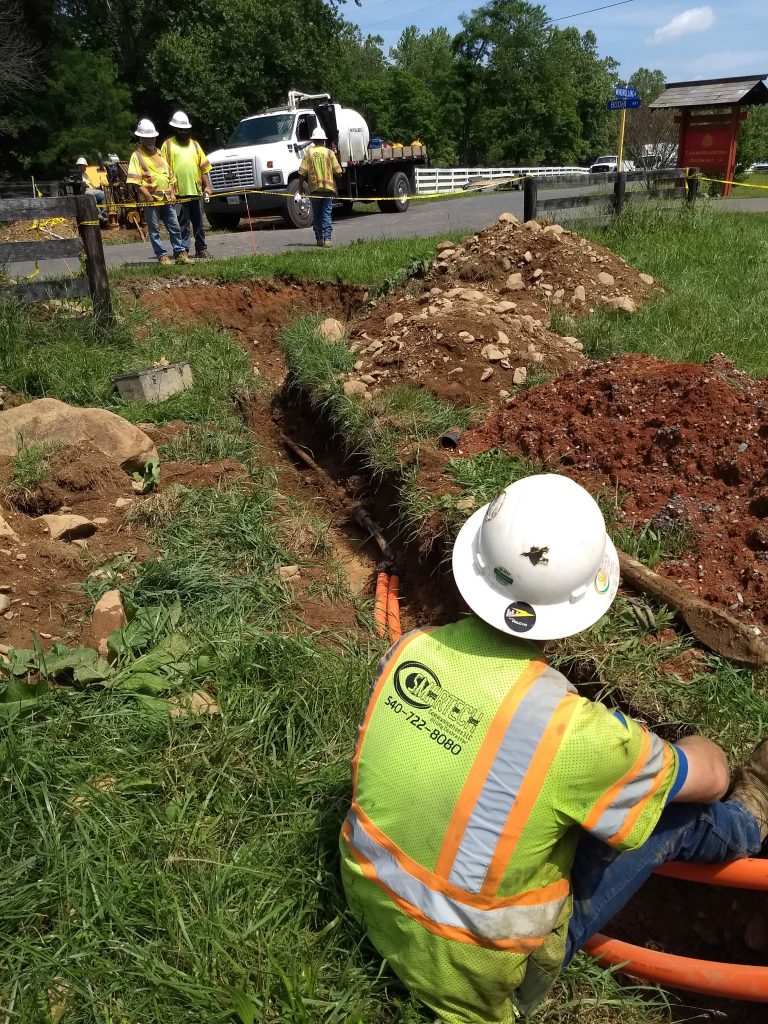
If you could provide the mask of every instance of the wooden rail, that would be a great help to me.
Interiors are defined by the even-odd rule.
[[[91,297],[95,315],[111,323],[114,316],[96,203],[92,194],[83,196],[35,198],[0,199],[0,221],[12,221],[61,217],[74,218],[77,222],[79,239],[55,239],[26,242],[3,243],[0,247],[0,264],[34,260],[39,263],[47,260],[85,255],[86,277],[72,276],[65,278],[38,281],[28,280],[0,287],[0,299],[6,296],[32,302],[55,298]]]
[[[538,198],[538,178],[526,177],[524,181],[524,217],[526,221],[556,209],[567,209],[595,207],[617,217],[628,203],[634,204],[652,199],[684,199],[690,204],[694,202],[698,193],[698,169],[674,168],[656,171],[637,171],[588,175],[571,179],[571,183],[584,187],[598,185],[613,185],[612,193],[606,193],[543,199]],[[641,191],[627,191],[627,183],[646,183],[646,189]],[[668,188],[659,188],[658,185],[667,182],[672,185]]]

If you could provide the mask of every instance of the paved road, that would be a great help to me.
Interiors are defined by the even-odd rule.
[[[437,235],[453,231],[477,231],[495,222],[501,212],[509,210],[522,218],[523,210],[523,192],[507,192],[486,194],[439,202],[416,204],[404,214],[359,213],[334,222],[334,244],[340,245],[359,239],[371,239]],[[252,233],[246,225],[233,232],[212,234],[208,238],[210,255],[220,258],[253,254],[254,248],[259,255],[288,251],[301,251],[315,246],[311,229],[297,230],[286,227],[281,220],[265,218]],[[132,264],[153,262],[150,244],[142,242],[105,246],[106,262],[111,267]],[[738,198],[713,204],[715,210],[735,212],[768,212],[768,199],[744,199]],[[42,269],[46,276],[73,272],[76,267],[75,261],[46,261]],[[547,189],[546,198],[560,198],[585,193],[585,188]],[[31,273],[33,268],[31,262],[10,264],[11,272],[18,276]],[[567,210],[570,216],[579,211]]]
[[[355,240],[435,235],[451,231],[477,231],[494,222],[500,213],[509,210],[523,217],[523,192],[508,192],[501,194],[492,193],[439,202],[416,204],[403,214],[357,213],[334,221],[334,244],[341,245]],[[208,236],[209,251],[213,257],[252,255],[254,244],[258,255],[314,248],[314,237],[311,229],[299,230],[287,228],[279,218],[265,218],[253,233],[244,225],[234,232],[216,233]],[[106,263],[110,267],[154,261],[149,242],[105,246]],[[62,274],[73,271],[76,261],[46,261],[42,269],[46,275]],[[11,264],[13,275],[29,274],[34,267],[31,263]],[[547,191],[547,196],[569,195],[569,189]]]

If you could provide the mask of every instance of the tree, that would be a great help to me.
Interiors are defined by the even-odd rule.
[[[0,0],[0,24],[3,28],[0,38],[0,135],[15,137],[23,128],[25,111],[32,93],[39,87],[41,74],[40,69],[40,50],[32,41],[22,16],[21,8],[12,0]]]
[[[462,30],[453,42],[462,93],[461,148],[463,162],[525,164],[584,161],[605,134],[607,120],[600,108],[613,90],[616,62],[598,57],[593,33],[580,34],[575,28],[561,30],[552,25],[543,7],[531,5],[523,0],[493,0],[462,19]]]
[[[36,101],[36,116],[45,129],[45,134],[36,129],[38,150],[34,157],[25,160],[25,166],[35,172],[51,170],[60,173],[71,171],[75,159],[82,154],[94,161],[100,151],[104,157],[113,150],[125,155],[135,126],[128,89],[118,81],[116,67],[110,55],[89,53],[74,49],[65,49],[54,56],[43,91]]]
[[[737,171],[742,172],[755,162],[768,160],[768,107],[750,107],[747,119],[742,123],[737,152]]]
[[[641,67],[628,79],[628,85],[637,90],[642,106],[627,113],[625,136],[625,147],[627,156],[639,168],[667,167],[674,166],[677,154],[678,134],[674,110],[650,110],[649,105],[665,90],[666,80],[664,74],[659,69],[652,70]]]

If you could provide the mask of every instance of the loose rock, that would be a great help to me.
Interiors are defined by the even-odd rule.
[[[325,318],[318,328],[318,334],[325,340],[329,342],[339,341],[343,338],[345,333],[344,327],[338,319],[330,318]]]
[[[50,514],[39,517],[40,521],[48,531],[52,540],[72,541],[88,537],[95,533],[98,528],[93,522],[79,515],[67,514],[63,515]]]
[[[605,286],[613,286],[615,282],[614,276],[606,272],[600,272],[597,279],[599,283]]]
[[[367,391],[367,386],[362,380],[349,380],[344,383],[343,388],[344,394],[349,397],[365,395]]]
[[[400,311],[395,311],[387,317],[385,321],[385,326],[388,328],[392,328],[400,323],[404,320],[404,316]]]
[[[524,383],[527,379],[527,367],[516,367],[513,372],[513,383],[516,385],[520,385]]]
[[[127,619],[119,590],[109,590],[101,597],[94,607],[88,636],[86,643],[98,652],[101,657],[107,658],[109,653],[107,643],[108,637],[116,630],[126,625]]]

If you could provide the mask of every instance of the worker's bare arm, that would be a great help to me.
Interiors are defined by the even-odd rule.
[[[712,803],[722,798],[728,789],[730,781],[729,766],[724,752],[713,742],[702,736],[694,735],[680,740],[676,744],[685,754],[688,764],[688,771],[686,779],[680,790],[673,798],[673,802]]]

